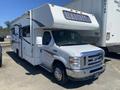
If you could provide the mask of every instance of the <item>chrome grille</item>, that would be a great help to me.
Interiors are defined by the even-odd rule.
[[[102,62],[102,56],[103,58],[102,53],[96,53],[98,54],[88,56],[88,65],[95,65],[101,62]]]
[[[97,53],[95,53],[91,55],[86,55],[83,60],[80,60],[81,68],[81,69],[91,67],[93,67],[97,65],[99,66],[103,64],[103,53],[101,52]],[[87,54],[88,54],[88,53],[87,52]]]

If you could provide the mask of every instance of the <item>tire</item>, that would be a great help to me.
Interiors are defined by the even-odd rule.
[[[105,56],[109,56],[110,54],[110,53],[107,47],[103,47],[102,50],[103,48],[105,52]]]
[[[16,49],[16,54],[19,58],[19,51],[20,50]]]
[[[65,67],[61,64],[56,64],[53,69],[53,74],[55,79],[58,84],[63,85],[66,83],[67,83],[68,79],[66,74]]]
[[[104,50],[105,52],[105,56],[109,56],[110,54],[109,50],[107,49],[109,48],[105,48]]]

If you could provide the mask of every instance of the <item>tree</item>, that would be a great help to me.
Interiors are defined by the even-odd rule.
[[[10,27],[10,21],[6,21],[5,24],[9,30]]]

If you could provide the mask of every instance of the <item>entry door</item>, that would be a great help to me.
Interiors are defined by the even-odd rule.
[[[30,26],[29,25],[22,28],[22,38],[21,36],[22,42],[22,46],[21,44],[22,48],[22,55],[24,59],[32,61],[30,60],[32,56],[32,47],[30,33]]]

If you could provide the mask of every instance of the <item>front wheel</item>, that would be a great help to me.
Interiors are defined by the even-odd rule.
[[[54,66],[54,71],[53,72],[55,79],[56,80],[58,84],[63,85],[67,82],[68,79],[67,78],[66,72],[64,67],[62,66],[64,65],[59,65],[61,64]]]

